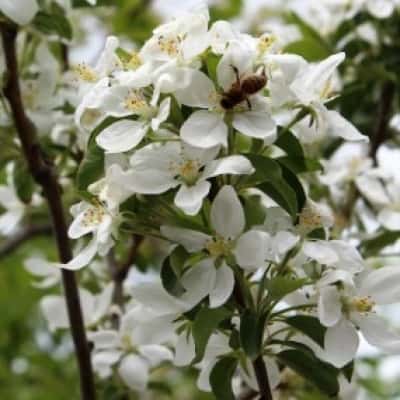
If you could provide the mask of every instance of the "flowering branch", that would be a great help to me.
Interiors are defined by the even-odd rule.
[[[0,258],[6,257],[19,247],[19,246],[23,244],[28,240],[36,236],[46,235],[50,235],[52,231],[51,225],[47,224],[41,225],[31,225],[21,230],[13,236],[0,245]]]
[[[1,23],[1,32],[7,70],[7,79],[4,89],[4,93],[9,102],[16,128],[30,172],[35,180],[42,188],[49,207],[60,260],[64,264],[72,258],[72,253],[67,233],[67,227],[62,203],[60,190],[55,172],[50,163],[45,158],[39,143],[35,127],[25,113],[20,91],[18,71],[18,64],[16,54],[16,44],[17,30],[15,26]],[[62,270],[62,276],[69,318],[72,335],[78,360],[81,386],[82,400],[94,400],[96,396],[88,343],[86,339],[80,302],[76,280],[73,271]]]

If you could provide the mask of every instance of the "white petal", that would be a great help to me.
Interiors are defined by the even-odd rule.
[[[303,247],[303,252],[309,257],[324,265],[332,265],[337,262],[339,258],[335,251],[330,248],[329,244],[322,241],[315,241],[313,242],[306,242]]]
[[[180,183],[174,180],[174,178],[168,170],[151,169],[145,170],[137,170],[134,168],[129,170],[124,174],[119,177],[121,178],[120,185],[125,184],[126,187],[134,193],[147,194],[160,194],[176,186]]]
[[[242,205],[233,187],[226,185],[219,191],[213,202],[210,215],[211,223],[216,232],[224,238],[229,239],[229,238],[233,239],[240,235],[243,231],[245,226],[245,217]]]
[[[223,119],[223,115],[208,111],[202,110],[198,111],[195,111],[184,123],[181,128],[181,138],[186,142],[193,146],[203,148],[207,148],[219,145],[226,147],[227,143],[228,128]]]
[[[96,138],[96,142],[98,145],[109,153],[119,153],[129,151],[138,145],[146,134],[147,126],[141,122],[128,120],[121,120],[112,124],[102,131]]]
[[[191,215],[196,215],[200,210],[202,206],[203,200],[208,194],[210,189],[211,185],[208,181],[202,181],[192,186],[181,185],[181,186],[175,197],[174,201],[176,206],[183,210],[186,214]]]
[[[4,214],[0,215],[0,235],[2,235],[6,236],[10,234],[15,230],[17,229],[18,225],[22,218],[24,214],[24,213],[23,209],[19,210],[13,210],[9,212],[5,212]]]
[[[38,5],[36,0],[25,0],[23,4],[17,1],[13,0],[1,0],[0,5],[0,10],[8,17],[15,22],[21,25],[24,25],[30,22],[38,11],[39,9]]]
[[[363,135],[359,132],[357,128],[342,116],[336,111],[330,109],[325,115],[326,120],[327,118],[328,133],[336,137],[340,137],[346,140],[351,141],[369,141],[368,136]]]
[[[241,235],[237,241],[234,252],[238,265],[245,269],[254,270],[259,268],[263,266],[267,255],[266,251],[268,247],[268,243],[271,238],[269,234],[265,232],[255,230],[251,230]]]
[[[236,113],[234,116],[232,123],[235,129],[247,136],[267,140],[270,144],[274,142],[277,134],[276,125],[274,121],[268,113],[263,111],[246,111],[248,112]]]
[[[99,330],[101,331],[88,332],[87,336],[89,341],[93,343],[95,349],[112,349],[118,346],[119,339],[117,331],[111,330]]]
[[[233,292],[234,286],[235,281],[233,272],[231,268],[224,263],[221,267],[217,268],[216,272],[216,276],[215,285],[209,295],[210,304],[210,308],[215,308],[220,306],[224,304],[229,298]]]
[[[83,222],[85,215],[86,207],[85,211],[83,211],[76,217],[74,219],[69,227],[68,232],[68,236],[72,239],[77,239],[89,233],[94,231],[98,227],[95,225],[91,224],[87,224]]]
[[[212,177],[225,174],[239,175],[246,174],[250,174],[254,172],[254,168],[248,159],[244,156],[234,155],[215,160],[211,162],[206,166],[202,175],[202,179],[206,179]]]
[[[93,238],[86,247],[79,252],[71,261],[65,264],[55,263],[57,264],[53,264],[59,268],[71,270],[78,270],[84,267],[89,264],[91,260],[95,257],[98,248],[98,244],[95,237]]]
[[[382,226],[389,230],[393,231],[397,231],[400,230],[400,212],[395,210],[391,210],[390,208],[384,208],[378,213],[378,217],[377,217]]]
[[[118,372],[121,378],[126,385],[133,390],[136,390],[142,392],[146,389],[149,378],[149,366],[147,362],[141,357],[136,355],[130,354],[122,359],[118,369]]]
[[[386,0],[368,0],[367,3],[367,8],[368,10],[374,17],[382,19],[387,18],[391,16],[395,8],[395,3],[394,1]]]
[[[172,361],[174,357],[172,351],[169,349],[167,347],[155,344],[151,344],[147,345],[143,345],[138,348],[139,352],[142,356],[146,358],[149,363],[150,367],[155,367],[165,361]]]
[[[161,226],[160,230],[162,235],[168,239],[172,241],[181,244],[189,252],[196,252],[202,250],[205,246],[207,241],[212,238],[208,235],[202,232],[171,226]]]
[[[320,296],[318,302],[318,317],[322,324],[328,327],[334,326],[340,320],[342,313],[342,306],[340,298],[340,294],[335,286],[328,286],[320,289]]]
[[[373,314],[366,315],[359,315],[356,321],[362,333],[367,341],[372,345],[377,347],[386,352],[394,352],[398,353],[400,350],[400,335],[389,329],[385,320],[377,315]]]
[[[355,358],[359,344],[359,337],[357,331],[351,323],[345,319],[342,319],[339,323],[334,326],[328,328],[325,335],[324,345],[327,361],[328,361],[338,368],[341,368]]]
[[[362,281],[360,292],[366,296],[371,296],[374,301],[378,304],[390,304],[400,302],[400,292],[399,288],[400,276],[400,268],[396,266],[390,266],[386,267],[380,268],[369,273]]]
[[[183,89],[176,91],[174,94],[179,103],[183,104],[187,106],[199,108],[208,108],[213,106],[211,100],[216,91],[214,84],[203,72],[195,70],[191,71],[191,84],[187,87]]]
[[[105,378],[109,377],[112,373],[112,366],[117,363],[121,356],[123,352],[116,350],[107,350],[103,351],[97,352],[93,354],[92,359],[93,367],[95,371],[101,378]]]
[[[191,334],[187,334],[186,332],[182,332],[178,337],[177,341],[175,345],[175,352],[174,365],[179,366],[177,367],[189,365],[195,356],[195,347],[193,337]]]
[[[171,99],[170,97],[166,97],[161,103],[156,117],[152,119],[151,124],[151,126],[152,130],[156,132],[159,128],[160,125],[168,119],[170,113]]]
[[[57,329],[68,328],[69,326],[69,321],[66,306],[65,299],[60,296],[56,296],[50,295],[44,297],[40,302],[40,307],[49,325],[49,330],[53,331]]]

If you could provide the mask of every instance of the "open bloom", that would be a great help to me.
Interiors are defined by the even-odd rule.
[[[188,143],[196,147],[208,148],[217,145],[227,146],[228,140],[228,126],[225,121],[226,110],[220,104],[222,97],[218,92],[213,81],[200,71],[193,70],[191,84],[184,88],[174,93],[179,102],[185,105],[204,109],[193,112],[181,127],[181,137]],[[261,95],[254,94],[248,98],[248,103],[243,101],[231,110],[232,126],[241,133],[247,136],[263,140],[270,144],[276,139],[276,125],[270,115],[265,99]],[[240,77],[255,73],[252,61],[252,53],[237,42],[232,42],[229,49],[222,57],[217,68],[218,85],[227,92],[235,82],[237,78],[234,68],[236,68]]]
[[[29,23],[35,16],[39,9],[38,5],[37,0],[25,0],[23,5],[19,2],[11,0],[0,0],[0,11],[13,21],[20,25],[25,25]]]
[[[132,390],[143,391],[146,389],[148,381],[150,377],[150,369],[157,366],[165,361],[170,361],[174,358],[172,352],[165,346],[158,344],[142,344],[135,342],[134,329],[136,322],[134,315],[128,312],[121,319],[120,327],[118,331],[112,330],[101,330],[90,332],[88,336],[93,343],[94,347],[92,358],[94,368],[101,378],[108,378],[112,373],[112,367],[118,363],[118,373],[124,383]]]
[[[6,236],[10,234],[15,230],[16,230],[23,217],[25,213],[25,205],[20,201],[15,192],[13,186],[0,185],[0,206],[6,210],[4,213],[0,214],[0,235]]]
[[[114,286],[112,283],[104,287],[100,293],[94,294],[87,290],[82,288],[79,291],[85,327],[93,327],[97,325],[103,317],[107,315],[111,305]],[[58,329],[65,329],[69,327],[69,322],[65,299],[63,296],[53,295],[47,295],[41,300],[40,305],[42,311],[48,323],[50,330],[54,331]]]
[[[354,285],[348,279],[340,280],[338,275],[334,273],[323,278],[324,284],[320,289],[320,294],[318,304],[318,313],[321,323],[327,327],[324,349],[327,359],[338,367],[342,367],[354,358],[359,345],[358,328],[369,343],[387,352],[400,352],[400,336],[387,328],[385,321],[374,312],[375,305],[383,305],[396,303],[400,301],[398,286],[400,275],[399,269],[395,267],[384,267],[361,276]]]
[[[233,187],[226,184],[219,192],[213,202],[210,214],[210,222],[213,233],[211,235],[203,232],[172,226],[161,226],[161,232],[165,237],[174,242],[181,244],[188,252],[196,252],[204,250],[215,260],[227,259],[234,256],[239,266],[246,269],[257,269],[263,265],[269,254],[269,245],[270,235],[266,232],[259,230],[250,230],[245,233],[245,214],[241,203]]]
[[[134,192],[144,194],[158,194],[179,186],[179,190],[175,196],[175,205],[191,216],[198,213],[206,196],[209,192],[211,185],[207,180],[213,177],[225,174],[239,175],[252,173],[254,170],[249,160],[243,156],[236,155],[215,159],[220,151],[218,146],[207,150],[176,142],[171,142],[164,144],[151,144],[135,152],[130,160],[131,168],[124,179],[124,184]]]

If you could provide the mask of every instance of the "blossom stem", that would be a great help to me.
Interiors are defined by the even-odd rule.
[[[72,259],[72,253],[67,232],[67,225],[62,204],[60,189],[55,172],[49,161],[45,158],[39,142],[35,126],[27,116],[25,112],[21,95],[18,72],[18,63],[16,53],[17,26],[5,23],[0,24],[7,73],[4,94],[9,102],[16,129],[29,170],[35,180],[42,188],[44,196],[47,201],[51,217],[60,260],[62,263],[66,263]],[[67,270],[62,270],[62,278],[71,330],[79,366],[81,393],[83,400],[94,400],[96,397],[94,381],[90,357],[90,351],[86,337],[77,284],[74,273]]]

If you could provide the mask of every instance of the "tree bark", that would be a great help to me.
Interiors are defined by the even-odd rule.
[[[9,102],[16,129],[29,170],[36,182],[41,186],[49,208],[60,261],[65,264],[72,259],[72,253],[67,232],[67,225],[62,204],[60,188],[55,171],[43,154],[38,138],[35,126],[26,115],[23,104],[20,90],[16,49],[17,26],[5,23],[1,23],[1,30],[2,40],[7,71],[4,94]],[[90,352],[86,336],[77,283],[73,271],[62,270],[62,277],[71,331],[78,361],[80,379],[81,395],[83,400],[92,400],[96,398],[95,388],[90,356]]]

